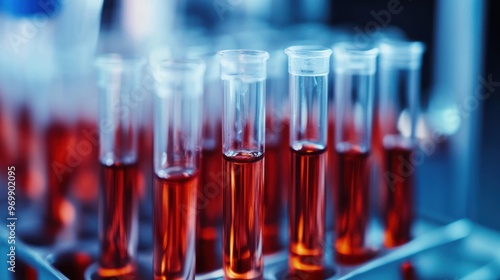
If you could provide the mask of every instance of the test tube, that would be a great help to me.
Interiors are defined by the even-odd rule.
[[[223,266],[225,279],[262,279],[263,275],[262,238],[263,222],[264,149],[265,143],[265,96],[266,62],[269,56],[267,52],[252,50],[227,50],[218,52],[220,62],[224,99],[222,127],[223,146],[222,148],[223,160]]]
[[[139,168],[142,172],[142,176],[139,180],[139,216],[140,226],[151,224],[153,217],[153,189],[152,187],[154,179],[153,172],[153,122],[153,109],[155,84],[154,80],[155,68],[157,63],[162,61],[171,57],[171,47],[166,44],[160,44],[152,49],[149,54],[142,89],[146,91],[141,101],[141,109],[143,113],[140,120],[139,149],[141,156],[139,160]],[[139,234],[139,250],[148,249],[152,249],[152,239],[146,234]]]
[[[186,49],[186,57],[201,59],[206,63],[206,73],[204,79],[202,134],[201,147],[202,145],[201,163],[198,188],[198,198],[196,226],[196,273],[201,274],[210,272],[222,268],[222,204],[223,199],[222,184],[222,156],[221,151],[222,147],[221,132],[222,103],[220,98],[221,90],[220,74],[217,53],[213,50],[213,46],[207,45],[194,46]]]
[[[203,81],[205,65],[201,60],[186,60],[166,60],[158,63],[155,78],[157,82],[154,107],[154,187],[154,207],[153,244],[154,250],[153,261],[154,279],[195,279],[195,249],[197,202],[197,191],[199,179],[201,148]]]
[[[383,213],[385,225],[384,243],[385,247],[394,247],[408,242],[411,238],[411,227],[413,220],[413,196],[415,171],[411,168],[412,154],[417,146],[416,131],[419,107],[420,67],[424,46],[419,42],[407,42],[387,41],[379,44],[380,56],[379,78],[380,96],[380,109],[376,120],[380,126],[384,158],[382,180],[384,184],[384,209]]]
[[[97,273],[98,277],[115,277],[132,274],[135,270],[134,260],[137,242],[137,181],[138,165],[139,105],[134,100],[134,94],[140,83],[142,71],[145,61],[141,59],[127,59],[115,54],[99,57],[96,63],[98,71],[99,101],[99,121],[100,149],[99,154],[101,173],[101,179],[99,213],[99,229],[100,253]]]
[[[335,247],[336,259],[339,263],[348,264],[360,263],[369,259],[375,254],[375,250],[368,246],[366,237],[369,220],[370,180],[370,165],[369,161],[374,92],[374,77],[376,70],[376,58],[378,54],[378,49],[361,49],[350,43],[339,43],[333,47],[334,56],[336,125],[335,146],[338,172],[337,177],[337,183],[334,187],[335,210]]]
[[[287,57],[281,48],[271,51],[268,63],[268,70],[266,84],[266,126],[265,139],[266,137],[265,150],[266,164],[269,168],[265,168],[264,181],[263,215],[264,219],[263,238],[263,251],[264,255],[268,255],[276,253],[283,249],[283,242],[282,238],[284,205],[285,199],[283,194],[287,192],[283,180],[283,168],[289,169],[288,164],[280,164],[282,151],[289,153],[289,149],[282,149],[281,144],[281,139],[284,133],[282,124],[283,116],[283,106],[288,105],[284,100],[288,94],[285,92],[286,76],[285,70]]]
[[[290,83],[291,117],[290,122],[290,139],[292,182],[290,191],[289,224],[290,243],[289,248],[289,274],[306,275],[315,279],[323,278],[325,219],[325,172],[327,141],[328,111],[328,84],[329,62],[332,50],[317,46],[291,46],[284,51],[288,56],[288,68]]]
[[[67,222],[67,217],[68,211],[63,210],[68,203],[66,196],[70,188],[71,182],[74,174],[70,173],[65,176],[61,176],[59,170],[62,168],[60,163],[65,163],[69,156],[68,147],[74,147],[76,143],[75,134],[73,123],[68,122],[69,116],[60,116],[57,118],[51,119],[50,123],[45,130],[44,136],[46,156],[46,166],[48,167],[47,182],[47,189],[44,221],[50,225],[50,229],[44,233],[49,240],[54,238]],[[52,234],[47,233],[52,232]]]

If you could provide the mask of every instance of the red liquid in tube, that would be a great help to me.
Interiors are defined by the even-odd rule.
[[[136,164],[122,164],[106,165],[101,163],[102,180],[101,184],[100,217],[100,244],[99,275],[103,277],[110,277],[128,274],[134,271],[133,256],[133,251],[132,236],[136,226],[138,226],[134,224],[136,212],[136,204],[137,174],[138,170]]]
[[[281,228],[282,210],[282,193],[283,187],[281,183],[281,165],[289,165],[284,163],[280,162],[279,153],[279,147],[276,145],[266,145],[266,163],[264,189],[264,217],[263,240],[263,254],[271,254],[280,251],[282,247],[280,232]]]
[[[325,213],[325,170],[326,150],[322,147],[311,144],[303,144],[300,150],[291,149],[292,165],[292,186],[290,192],[290,207],[289,211],[290,219],[290,239],[291,244],[290,249],[289,263],[290,273],[296,275],[306,275],[315,279],[322,279],[324,262],[323,260]]]
[[[335,187],[336,209],[335,229],[336,237],[335,244],[336,258],[339,263],[346,264],[355,264],[363,262],[371,258],[375,253],[372,249],[368,248],[366,242],[366,234],[369,221],[369,164],[368,160],[369,156],[369,152],[354,146],[339,149],[339,145],[337,145],[338,175],[338,183]]]
[[[386,197],[384,213],[385,223],[385,237],[384,242],[386,247],[395,247],[407,243],[411,238],[411,226],[413,222],[413,201],[414,179],[415,168],[411,164],[411,158],[414,148],[396,143],[391,143],[391,145],[384,145],[385,157],[385,171],[383,174],[386,190],[385,188]]]
[[[221,147],[219,146],[210,149],[204,149],[202,152],[202,160],[200,176],[200,182],[198,186],[198,201],[197,206],[198,208],[196,246],[196,273],[203,273],[215,270],[222,267],[221,241],[222,211],[222,200],[223,196],[222,183],[222,164]]]
[[[70,217],[66,215],[65,206],[67,203],[66,196],[69,190],[70,184],[74,174],[68,166],[77,163],[72,161],[77,159],[70,155],[70,151],[75,147],[76,142],[75,135],[69,125],[65,124],[60,121],[55,121],[49,125],[45,133],[46,153],[46,162],[48,173],[48,187],[46,197],[46,208],[45,219],[52,229],[59,228],[68,223]]]
[[[262,279],[263,270],[262,255],[262,245],[261,241],[263,224],[262,208],[264,176],[264,164],[263,155],[238,154],[238,155],[230,157],[223,155],[224,163],[224,203],[223,254],[223,258],[225,273],[228,279]]]
[[[196,205],[198,181],[198,173],[182,172],[174,174],[165,178],[156,176],[154,180],[154,226],[153,230],[154,240],[154,279],[158,280],[163,279],[194,279],[195,269],[195,257],[193,253],[195,249],[196,217]]]

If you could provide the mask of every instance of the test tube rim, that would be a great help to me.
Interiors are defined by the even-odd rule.
[[[264,62],[269,59],[269,52],[261,50],[245,49],[234,49],[230,50],[221,50],[216,53],[222,61],[231,61],[243,63],[253,63]]]
[[[289,56],[295,58],[326,58],[330,57],[332,53],[332,49],[331,48],[327,48],[320,45],[295,45],[288,47],[283,51]]]
[[[386,40],[382,40],[378,45],[380,51],[381,61],[381,66],[384,67],[410,68],[411,69],[420,67],[422,60],[422,56],[425,51],[425,44],[419,41]]]
[[[116,53],[108,53],[97,56],[94,64],[96,68],[105,70],[114,71],[123,71],[127,69],[130,70],[134,68],[139,68],[144,66],[147,62],[146,58],[138,57],[124,57],[123,55]]]
[[[376,71],[377,57],[379,54],[379,48],[372,46],[361,46],[351,42],[341,42],[333,45],[333,68],[335,73],[339,74],[344,73],[370,75],[374,75]]]
[[[162,61],[163,60],[168,59],[172,57],[172,47],[168,44],[162,44],[158,46],[153,48],[149,53],[148,58],[148,64],[154,67],[157,63]]]
[[[410,54],[419,55],[424,53],[426,48],[425,44],[423,42],[417,41],[390,40],[386,39],[379,42],[378,46],[381,55],[386,54],[392,53],[403,54]]]
[[[379,49],[376,47],[371,45],[365,46],[361,46],[351,42],[339,42],[341,43],[337,43],[332,46],[333,53],[336,55],[341,54],[347,54],[351,56],[364,57],[368,58],[375,57],[379,54]]]
[[[187,58],[183,59],[173,58],[169,58],[160,60],[155,63],[156,73],[163,73],[173,71],[191,71],[195,74],[203,75],[205,70],[206,65],[204,61],[200,59],[195,59]]]

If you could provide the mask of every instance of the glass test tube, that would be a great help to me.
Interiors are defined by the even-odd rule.
[[[74,147],[76,144],[72,117],[62,114],[56,118],[51,118],[50,122],[44,131],[44,138],[46,155],[45,159],[47,168],[47,191],[45,199],[44,216],[44,222],[49,226],[43,230],[43,235],[47,242],[54,242],[58,232],[60,232],[64,225],[67,224],[68,202],[66,197],[69,191],[74,174],[66,174],[66,176],[60,176],[56,170],[60,167],[59,163],[64,163],[69,156],[69,152],[67,147]],[[54,111],[59,110],[56,108],[51,108]]]
[[[37,152],[33,148],[33,142],[44,151],[44,163],[46,189],[42,204],[40,224],[36,224],[35,228],[22,233],[23,238],[28,244],[45,245],[53,245],[65,227],[72,223],[75,217],[74,204],[67,197],[75,178],[76,170],[81,167],[79,148],[76,147],[77,142],[75,130],[74,95],[73,90],[65,87],[69,85],[67,80],[60,80],[57,87],[51,88],[50,93],[43,95],[47,103],[44,103],[32,96],[35,106],[23,106],[19,108],[17,143],[19,143],[17,155],[24,163],[16,166],[21,176],[28,178],[29,171],[37,168],[30,167],[29,162],[37,162],[36,157]],[[34,124],[41,124],[43,128],[39,132],[35,128]],[[26,161],[28,155],[32,158]],[[38,114],[38,118],[32,118]],[[71,164],[71,169],[67,167]]]
[[[146,91],[145,95],[141,100],[141,110],[143,110],[143,114],[141,114],[141,120],[139,139],[139,149],[141,156],[139,160],[139,169],[142,171],[141,178],[139,178],[139,216],[140,226],[151,224],[153,217],[153,190],[152,186],[154,182],[153,169],[153,128],[154,124],[153,117],[154,92],[156,84],[154,76],[157,64],[162,61],[171,57],[171,48],[165,44],[160,44],[152,49],[149,54],[145,74],[144,80],[142,89]],[[148,234],[139,234],[139,249],[152,249],[152,240]]]
[[[333,50],[334,56],[335,85],[336,133],[335,145],[338,171],[337,182],[334,187],[335,211],[335,231],[336,235],[335,244],[336,259],[340,263],[359,263],[371,258],[376,252],[366,244],[366,235],[369,222],[370,166],[369,161],[373,107],[374,77],[376,70],[376,58],[378,54],[378,49],[359,49],[348,43],[341,43],[334,46]]]
[[[207,68],[204,80],[202,135],[201,146],[202,146],[201,163],[199,179],[197,205],[198,209],[196,223],[196,274],[202,274],[222,268],[222,202],[223,198],[222,185],[222,139],[221,124],[222,110],[220,72],[217,54],[213,51],[213,47],[209,45],[202,45],[193,47],[187,48],[186,53],[187,57],[201,59],[205,62]]]
[[[263,214],[264,154],[265,138],[265,96],[266,62],[269,56],[267,52],[251,50],[228,50],[219,52],[224,98],[223,123],[223,190],[224,194],[223,203],[223,266],[225,279],[262,279],[263,273],[262,240]]]
[[[385,226],[384,243],[386,247],[394,247],[408,242],[411,238],[411,226],[413,222],[413,198],[415,173],[413,168],[408,168],[412,161],[412,153],[417,148],[416,130],[419,106],[420,69],[424,45],[419,42],[404,42],[388,41],[380,44],[380,71],[379,75],[380,97],[380,110],[376,117],[381,131],[381,139],[384,157],[382,179],[384,183],[384,218]]]
[[[282,164],[280,166],[282,189],[282,202],[283,200],[282,210],[285,216],[285,220],[286,234],[288,234],[289,202],[289,194],[292,182],[291,177],[291,170],[290,165],[291,161],[290,144],[290,112],[291,108],[290,104],[289,77],[285,77],[285,82],[283,83],[284,91],[281,102],[282,113],[280,143],[280,155],[279,159]],[[283,53],[285,56],[285,63],[284,76],[288,76],[287,70],[288,66],[287,55]],[[289,241],[289,236],[284,240],[286,245]]]
[[[327,140],[328,110],[328,93],[327,89],[330,57],[332,51],[326,48],[313,46],[294,46],[286,49],[285,52],[289,58],[288,69],[290,80],[291,119],[290,136],[292,183],[290,191],[289,224],[290,243],[289,248],[289,272],[292,274],[312,276],[315,280],[323,278],[325,218],[325,172]]]
[[[134,93],[139,86],[145,61],[138,59],[125,59],[117,55],[102,56],[97,60],[99,95],[99,121],[100,149],[99,154],[101,173],[101,180],[99,214],[99,230],[100,250],[98,272],[98,277],[114,277],[133,273],[135,269],[134,260],[137,242],[137,190],[139,118],[139,105],[134,100]]]
[[[268,64],[268,70],[266,82],[266,114],[265,151],[266,165],[264,177],[263,220],[264,218],[263,237],[263,254],[267,255],[275,253],[283,249],[283,224],[284,205],[285,199],[284,195],[286,192],[283,180],[283,168],[289,169],[289,165],[281,164],[281,154],[284,150],[289,155],[289,150],[281,148],[282,138],[284,133],[282,124],[283,118],[283,107],[288,104],[284,100],[288,94],[285,92],[286,76],[285,68],[288,59],[282,49],[277,49],[270,53]],[[287,146],[289,140],[287,137]]]
[[[202,109],[204,63],[199,60],[166,60],[157,64],[157,69],[155,76],[157,83],[155,98],[154,119],[154,192],[153,261],[154,279],[195,279],[195,247],[197,203],[197,193],[200,163],[201,147]]]

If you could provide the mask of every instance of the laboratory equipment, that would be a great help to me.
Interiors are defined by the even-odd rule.
[[[203,80],[205,65],[201,60],[165,60],[158,63],[155,78],[157,82],[155,97],[154,118],[154,184],[153,267],[155,279],[194,279],[195,273],[195,242],[197,207],[197,193],[198,189],[201,149]]]
[[[328,115],[328,78],[331,50],[326,48],[314,46],[291,46],[284,51],[288,56],[288,69],[290,80],[290,99],[291,103],[290,136],[289,144],[291,153],[292,184],[289,193],[289,232],[290,236],[289,253],[289,273],[293,275],[306,275],[315,279],[323,278],[325,231],[325,179]]]
[[[222,123],[223,139],[222,153],[223,157],[223,265],[225,279],[262,279],[263,273],[262,240],[263,218],[264,151],[265,141],[265,96],[266,62],[269,56],[268,52],[253,50],[225,50],[218,53],[220,61],[221,73],[221,78],[223,85],[224,103]]]
[[[335,84],[336,136],[335,145],[337,161],[337,182],[334,187],[335,215],[335,252],[337,263],[359,263],[367,260],[375,255],[375,250],[367,244],[366,236],[369,222],[370,176],[370,159],[371,133],[374,93],[374,75],[376,71],[376,58],[378,54],[378,49],[361,49],[352,43],[340,43],[333,46],[334,59]]]
[[[263,251],[264,255],[274,254],[280,251],[284,248],[284,237],[283,239],[284,226],[285,202],[288,185],[285,185],[284,169],[289,170],[290,166],[286,162],[282,162],[283,152],[289,156],[288,144],[284,147],[281,146],[282,141],[285,141],[284,136],[289,132],[284,130],[283,121],[285,113],[285,108],[288,107],[286,87],[287,82],[286,75],[287,57],[281,48],[270,51],[270,57],[268,63],[268,70],[266,82],[266,115],[265,150],[266,166],[264,174],[264,206]]]
[[[137,224],[137,191],[138,159],[139,107],[134,98],[141,81],[142,72],[145,61],[141,59],[127,59],[115,54],[98,57],[96,64],[98,71],[99,101],[99,123],[100,145],[99,157],[101,169],[101,179],[99,213],[99,233],[100,249],[99,260],[96,274],[98,278],[105,277],[115,277],[132,274],[135,270],[135,255],[138,231]]]
[[[202,135],[201,145],[202,149],[201,156],[201,162],[198,189],[198,209],[196,223],[196,274],[203,274],[212,272],[222,267],[222,202],[223,198],[222,181],[222,133],[221,129],[222,107],[220,73],[217,53],[213,50],[213,46],[207,42],[203,44],[185,48],[185,57],[204,60],[207,69],[204,77],[203,84],[204,91],[203,98],[203,106]]]
[[[382,174],[378,174],[381,178],[382,185],[378,186],[383,196],[383,213],[385,228],[384,241],[385,247],[392,247],[404,244],[411,239],[411,229],[414,218],[414,199],[416,170],[414,150],[418,148],[417,125],[419,110],[420,71],[422,55],[424,51],[423,43],[418,42],[386,41],[379,44],[380,55],[379,72],[379,87],[380,99],[375,122],[378,132],[378,139],[372,143],[379,144],[373,148],[381,151]]]

